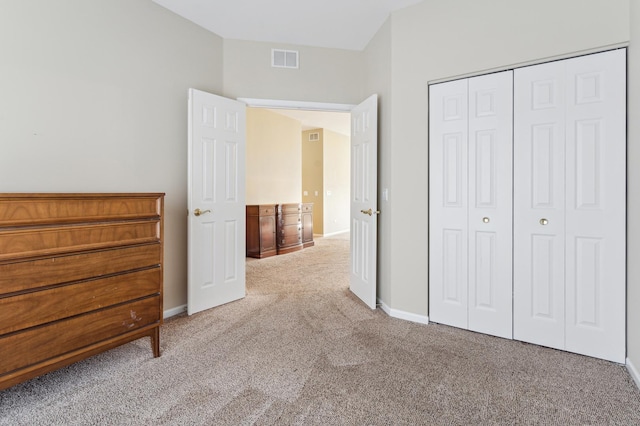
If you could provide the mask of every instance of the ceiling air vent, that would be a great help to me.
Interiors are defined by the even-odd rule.
[[[292,68],[296,69],[299,68],[298,59],[299,54],[298,51],[284,50],[276,49],[272,49],[272,67],[283,68]]]
[[[310,142],[314,142],[319,141],[319,133],[317,132],[313,133],[309,133],[309,140]]]

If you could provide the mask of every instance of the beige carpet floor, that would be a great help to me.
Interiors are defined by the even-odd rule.
[[[167,321],[161,331],[162,356],[154,360],[146,338],[0,392],[0,425],[451,425],[640,425],[640,394],[624,366],[577,355],[434,324],[422,325],[390,318],[379,309],[371,311],[348,291],[348,241],[343,238],[318,239],[315,247],[283,256],[247,261],[247,298],[189,317],[183,316]]]

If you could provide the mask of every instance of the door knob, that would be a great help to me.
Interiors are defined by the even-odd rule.
[[[540,219],[539,223],[542,225],[546,225],[548,224],[548,220],[545,218],[541,218],[543,219]]]
[[[201,209],[197,208],[194,211],[194,215],[197,216],[199,216],[206,213],[210,213],[212,211],[209,209],[202,211]]]
[[[380,214],[380,211],[376,210],[377,211],[372,211],[372,209],[370,208],[367,210],[361,210],[361,213],[365,214],[369,214],[367,215],[371,216],[375,213],[376,214]]]

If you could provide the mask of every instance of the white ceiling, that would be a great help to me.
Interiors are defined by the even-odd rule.
[[[270,111],[292,118],[301,122],[302,130],[309,130],[321,128],[330,130],[343,135],[350,136],[350,112],[331,112],[311,111],[299,110],[277,109],[267,109]]]
[[[152,0],[156,3],[224,38],[254,41],[258,41],[355,50],[362,51],[371,39],[393,11],[421,2],[423,0],[225,0]]]

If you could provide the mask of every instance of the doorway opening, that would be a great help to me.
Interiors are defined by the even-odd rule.
[[[313,233],[315,237],[325,237],[350,233],[349,213],[350,207],[350,159],[351,105],[240,99],[247,104],[246,205],[301,203],[313,206]]]

